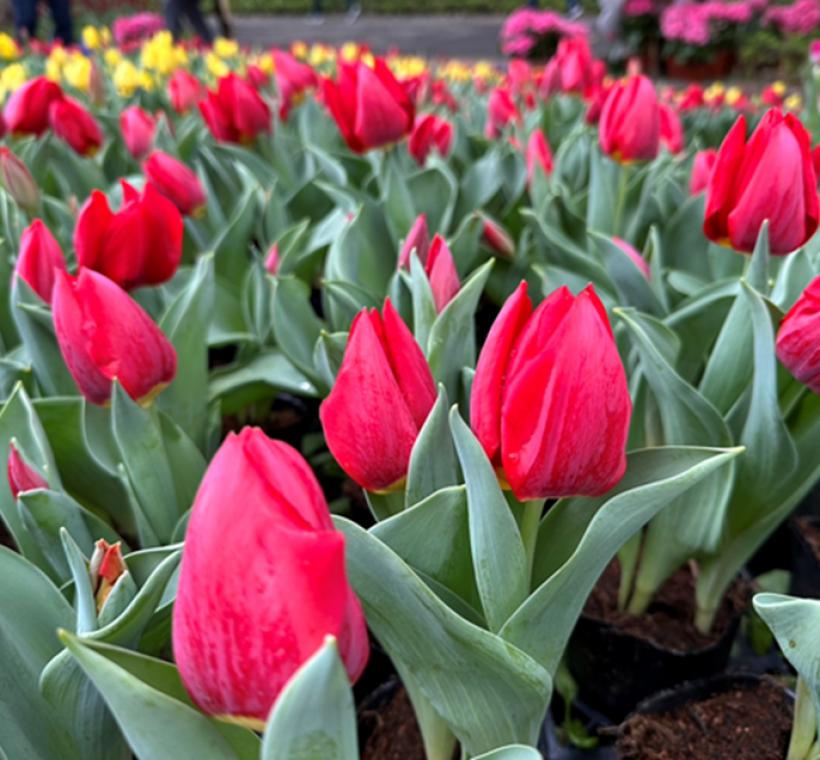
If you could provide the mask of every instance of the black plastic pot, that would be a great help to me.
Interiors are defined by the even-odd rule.
[[[568,648],[568,661],[571,672],[579,684],[579,697],[582,702],[609,717],[612,723],[618,723],[648,696],[691,680],[707,678],[723,671],[727,665],[742,613],[737,613],[716,642],[701,649],[685,652],[664,649],[651,642],[620,630],[610,623],[582,615],[577,624]]]
[[[778,687],[793,700],[795,696],[772,677],[738,673],[724,673],[710,678],[687,682],[673,689],[662,690],[646,699],[641,701],[619,727],[621,732],[631,717],[639,715],[648,716],[659,715],[677,711],[682,707],[702,701],[726,692],[741,688],[752,689],[765,681]],[[616,746],[615,758],[622,757]]]
[[[792,571],[790,591],[793,595],[806,598],[820,598],[820,563],[812,547],[805,537],[802,526],[807,524],[820,531],[820,517],[805,517],[803,518],[792,518],[788,523],[791,534],[792,544]]]

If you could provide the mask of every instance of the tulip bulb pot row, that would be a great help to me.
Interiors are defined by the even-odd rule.
[[[714,673],[724,670],[735,629],[725,622],[735,586],[793,512],[808,509],[820,472],[820,219],[809,115],[759,107],[755,98],[718,105],[691,91],[661,91],[637,70],[613,79],[582,36],[566,37],[545,68],[379,58],[360,45],[251,52],[223,39],[209,50],[174,44],[165,34],[123,50],[88,32],[92,51],[23,50],[0,77],[4,98],[0,160],[0,455],[7,459],[7,485],[0,489],[0,716],[0,756],[35,760],[193,757],[220,760],[372,760],[391,747],[396,756],[536,760],[546,751],[559,693],[566,707],[563,735],[585,745],[610,741],[574,718],[573,701],[590,698],[645,645],[698,657],[724,636],[724,659],[707,656]],[[748,624],[800,674],[788,760],[818,756],[817,602],[788,596],[761,578]],[[610,579],[621,663],[607,662],[582,679],[572,665],[588,656],[577,633]],[[676,579],[691,579],[671,635],[686,631],[692,652],[643,627]],[[389,711],[406,698],[414,714],[393,734],[363,728],[387,682]],[[687,674],[659,667],[655,684],[674,688]],[[604,716],[616,724],[645,693],[637,693]]]

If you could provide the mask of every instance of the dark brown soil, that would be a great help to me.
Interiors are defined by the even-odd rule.
[[[370,732],[361,754],[362,760],[425,760],[425,756],[422,738],[415,717],[412,706],[403,687],[399,687],[389,701],[378,707],[362,711],[359,716],[360,724],[364,724],[363,733]]]
[[[694,626],[695,608],[695,584],[691,569],[684,567],[671,576],[656,595],[646,613],[637,617],[617,608],[620,568],[616,558],[609,564],[593,590],[583,612],[592,618],[610,623],[622,632],[641,638],[669,651],[690,652],[707,647],[717,641],[731,623],[734,617],[749,605],[750,589],[746,582],[737,580],[727,593],[712,629],[708,634],[703,634]]]
[[[770,681],[763,681],[758,685],[747,688],[737,688],[701,701],[684,705],[672,712],[658,715],[634,715],[622,725],[617,747],[620,760],[727,760],[784,760],[787,751],[791,727],[792,705],[785,691]]]
[[[820,525],[815,518],[809,518],[803,517],[796,520],[798,528],[807,545],[809,546],[817,561],[820,562]]]

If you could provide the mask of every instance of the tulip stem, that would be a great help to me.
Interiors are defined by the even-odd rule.
[[[619,164],[618,166],[619,172],[617,188],[617,195],[613,221],[613,235],[620,236],[624,236],[621,229],[622,217],[624,212],[630,174],[630,170],[627,165]]]
[[[538,535],[539,528],[545,500],[534,500],[523,502],[520,524],[520,531],[525,554],[527,577],[531,583],[534,558]]]

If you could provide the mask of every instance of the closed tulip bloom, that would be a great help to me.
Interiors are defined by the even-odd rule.
[[[15,266],[15,274],[21,279],[46,303],[51,303],[56,271],[66,271],[65,259],[60,245],[45,225],[40,219],[36,219],[22,232],[17,260]]]
[[[426,360],[417,342],[388,299],[381,315],[375,310],[364,310],[354,319],[341,366],[333,388],[320,408],[320,415],[329,449],[345,472],[362,487],[371,491],[384,491],[398,487],[406,476],[413,444],[435,401],[436,395],[435,384]]]
[[[485,214],[482,214],[483,223],[482,240],[492,251],[501,256],[507,258],[512,258],[515,253],[515,243],[506,230],[497,222]]]
[[[414,250],[421,261],[426,261],[430,239],[426,216],[423,212],[417,218],[404,241],[400,253],[398,263],[399,268],[409,269],[411,255]]]
[[[198,490],[187,528],[172,623],[173,652],[183,682],[195,703],[206,713],[262,731],[274,702],[295,672],[322,646],[326,636],[334,636],[351,682],[363,672],[370,651],[362,609],[346,578],[344,534],[334,528],[327,505],[317,480],[300,454],[284,442],[269,439],[258,428],[244,428],[239,435],[230,434],[212,460]]]
[[[276,275],[278,271],[280,263],[280,259],[278,243],[274,243],[269,249],[265,257],[264,264],[265,270],[272,275]]]
[[[194,215],[204,207],[207,199],[205,191],[196,173],[180,161],[164,152],[155,149],[145,162],[143,167],[147,179],[167,198],[173,202],[181,214],[188,216]]]
[[[717,158],[717,150],[713,148],[697,151],[694,158],[690,178],[689,188],[690,194],[695,195],[706,190],[709,182],[709,178]]]
[[[485,135],[491,139],[497,139],[510,124],[517,124],[521,122],[521,116],[511,92],[506,87],[495,87],[490,94],[488,102],[488,111]]]
[[[252,85],[233,72],[219,79],[216,91],[208,91],[206,97],[198,104],[202,116],[213,136],[219,141],[238,143],[251,143],[260,133],[269,133],[272,129],[270,108]]]
[[[156,119],[139,106],[132,105],[122,111],[119,118],[120,128],[126,148],[134,159],[142,159],[151,149],[153,143],[157,125]]]
[[[673,154],[679,153],[683,150],[685,140],[683,126],[680,117],[675,109],[664,103],[659,104],[660,128],[660,142],[666,150]]]
[[[660,111],[656,90],[650,79],[644,76],[633,76],[628,79],[613,85],[602,108],[599,123],[599,140],[602,151],[619,162],[641,161],[654,159],[658,153],[660,141]]]
[[[453,126],[449,121],[433,114],[427,114],[417,120],[408,142],[408,150],[419,165],[423,166],[429,154],[434,150],[442,157],[446,158],[449,154],[453,138]]]
[[[479,357],[471,393],[471,425],[486,453],[519,500],[577,495],[600,495],[614,486],[624,474],[626,465],[625,448],[631,413],[631,404],[624,371],[604,308],[591,285],[575,298],[565,286],[555,291],[533,311],[524,281],[500,310]]]
[[[112,212],[106,196],[96,189],[81,209],[74,233],[74,241],[78,263],[82,266],[99,271],[125,289],[146,285],[158,285],[170,279],[176,272],[182,256],[183,221],[179,211],[151,182],[147,182],[141,194],[122,179],[123,203],[119,212]]]
[[[784,318],[777,335],[776,344],[777,357],[793,376],[815,393],[820,395],[820,276],[817,276],[806,288],[800,297]]]
[[[0,146],[0,180],[5,189],[18,205],[32,214],[39,205],[40,191],[38,186],[25,163],[9,149],[4,146]]]
[[[432,241],[424,266],[432,291],[437,312],[441,312],[460,289],[460,282],[452,253],[443,237],[437,234]]]
[[[84,156],[94,155],[103,143],[103,135],[99,125],[89,111],[73,98],[65,97],[52,102],[49,108],[49,118],[52,130],[58,137],[64,141],[77,153]]]
[[[397,142],[411,132],[415,117],[415,107],[410,97],[382,59],[376,58],[372,69],[361,61],[353,63],[340,62],[336,81],[325,78],[322,82],[322,95],[324,102],[337,124],[342,137],[353,152],[361,153]]]
[[[319,80],[313,68],[306,64],[300,62],[290,53],[280,50],[273,50],[272,54],[275,67],[275,79],[280,98],[280,116],[285,121],[292,107],[300,102],[306,92],[318,87]]]
[[[813,168],[814,166],[816,176],[820,177],[820,144],[819,144],[813,148],[811,153]]]
[[[24,460],[17,447],[16,443],[13,438],[10,443],[7,464],[7,479],[12,495],[16,500],[20,493],[38,489],[45,489],[49,487],[45,478],[31,465]]]
[[[133,400],[146,402],[154,398],[175,377],[177,360],[174,348],[148,314],[119,285],[97,272],[82,268],[75,279],[63,271],[57,271],[52,304],[54,326],[58,344],[67,367],[83,396],[94,404],[103,404],[110,399],[112,382],[116,378]]]
[[[544,176],[550,176],[553,170],[553,158],[551,150],[545,135],[541,129],[536,129],[531,134],[528,140],[526,152],[527,175],[528,183],[531,184],[536,174],[539,170],[543,172]]]
[[[817,180],[811,158],[809,135],[802,123],[792,114],[783,115],[779,109],[773,109],[765,114],[747,143],[745,116],[740,116],[721,144],[707,187],[704,227],[705,234],[712,241],[728,245],[738,251],[751,252],[754,248],[761,226],[765,220],[769,220],[769,239],[771,253],[781,255],[794,251],[810,239],[816,231],[820,214],[818,206]]]
[[[168,94],[173,109],[179,114],[183,114],[193,109],[204,95],[204,89],[201,83],[193,74],[182,68],[177,68],[168,81]]]
[[[60,86],[43,76],[39,76],[25,83],[11,94],[4,108],[3,113],[4,120],[9,131],[15,134],[28,134],[41,135],[50,127],[49,108],[53,102],[62,98],[63,94]]]
[[[612,240],[627,256],[635,265],[648,280],[651,273],[649,264],[643,256],[628,242],[618,237],[613,237]]]

